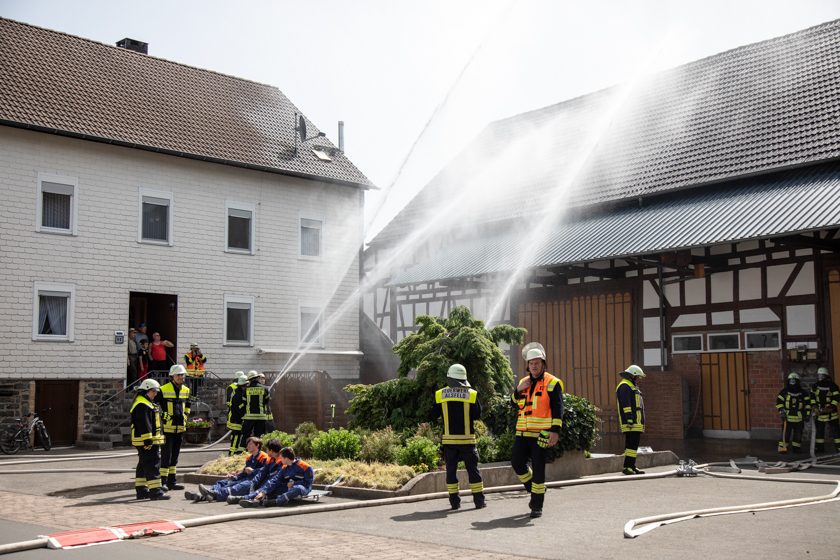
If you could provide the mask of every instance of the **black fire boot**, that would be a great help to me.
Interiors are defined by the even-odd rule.
[[[542,516],[542,512],[544,499],[544,494],[532,494],[529,506],[531,510],[530,517],[533,518],[538,518]]]
[[[161,488],[160,486],[161,491],[165,493],[169,491],[169,489],[167,485],[167,477],[162,477],[161,480]]]
[[[451,508],[451,510],[456,510],[460,508],[460,506],[461,500],[459,495],[457,494],[450,494],[449,496],[449,500]]]
[[[144,487],[137,487],[135,488],[136,492],[136,499],[138,500],[142,500],[149,499],[149,495],[150,493],[148,488]]]
[[[177,483],[176,475],[169,474],[167,479],[166,486],[171,490],[183,490],[184,486]]]
[[[486,507],[486,503],[484,494],[480,492],[473,494],[474,504],[475,509],[482,509]]]
[[[150,500],[154,501],[159,500],[168,500],[172,497],[163,492],[159,487],[154,489],[150,490],[149,496]]]

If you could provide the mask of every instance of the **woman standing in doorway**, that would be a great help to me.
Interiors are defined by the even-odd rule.
[[[167,340],[162,340],[159,332],[154,332],[152,336],[153,339],[149,346],[150,364],[150,369],[153,371],[161,371],[168,372],[169,369],[168,360],[166,349],[174,347],[174,344]]]

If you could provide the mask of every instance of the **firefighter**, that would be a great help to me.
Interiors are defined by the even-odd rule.
[[[229,455],[231,456],[242,451],[240,444],[241,444],[242,417],[244,405],[244,398],[237,398],[238,405],[235,409],[233,402],[237,392],[244,392],[244,387],[247,383],[247,377],[245,373],[241,371],[237,371],[235,380],[226,388],[226,403],[228,410],[226,427],[231,431],[231,437],[229,451]]]
[[[137,394],[130,410],[131,422],[131,440],[138,453],[138,464],[136,468],[135,488],[137,499],[165,500],[171,498],[161,489],[160,466],[160,445],[164,443],[164,437],[162,431],[160,410],[154,401],[160,389],[159,383],[152,379],[145,379],[137,386]]]
[[[641,436],[645,429],[645,419],[644,404],[641,392],[638,386],[639,379],[646,377],[643,371],[638,365],[630,365],[625,371],[620,374],[621,379],[616,388],[616,397],[621,431],[625,436],[624,462],[622,473],[626,475],[634,475],[645,474],[636,465],[637,452]]]
[[[802,389],[799,373],[791,372],[787,378],[787,385],[778,393],[776,406],[783,422],[782,437],[778,446],[778,453],[783,454],[788,453],[790,444],[794,453],[800,452],[804,421],[810,413],[810,396]]]
[[[241,407],[243,412],[242,421],[241,440],[246,439],[252,435],[261,436],[266,432],[266,421],[273,419],[270,407],[270,389],[262,383],[265,379],[265,375],[252,369],[247,375],[248,383],[240,394],[236,392],[232,403],[233,407]]]
[[[197,343],[190,343],[190,351],[184,355],[184,358],[186,366],[186,373],[191,377],[204,377],[205,368],[204,364],[207,360],[206,356],[201,352]]]
[[[826,426],[831,426],[835,452],[840,452],[840,422],[838,412],[838,404],[840,400],[840,387],[830,378],[828,368],[820,367],[817,372],[818,380],[812,390],[810,398],[810,404],[815,416],[815,452],[821,453],[825,451]]]
[[[190,389],[184,384],[186,371],[183,365],[176,364],[170,367],[169,375],[172,380],[162,386],[155,400],[162,410],[164,436],[165,442],[161,452],[161,465],[160,472],[164,491],[184,489],[183,485],[177,484],[176,479],[177,465],[182,442],[183,434],[186,430],[186,421],[191,409],[190,398]]]
[[[517,476],[531,496],[529,504],[532,519],[541,517],[545,494],[545,467],[547,448],[558,444],[564,408],[563,400],[564,386],[561,380],[546,371],[546,355],[543,347],[538,343],[530,343],[524,347],[522,352],[527,368],[527,375],[520,380],[512,396],[513,403],[518,409],[518,413],[511,465]],[[528,468],[528,459],[532,464]]]
[[[447,377],[448,387],[437,390],[435,394],[435,404],[437,415],[443,417],[444,429],[442,440],[444,457],[446,465],[446,483],[451,509],[456,510],[460,507],[459,485],[457,476],[458,462],[463,461],[467,472],[475,508],[480,509],[486,506],[481,474],[478,467],[479,459],[476,443],[474,423],[481,416],[481,407],[476,391],[471,388],[467,378],[466,368],[460,364],[454,364],[448,368]]]

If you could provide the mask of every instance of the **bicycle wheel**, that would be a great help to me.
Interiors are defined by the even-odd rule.
[[[20,449],[21,443],[17,435],[17,431],[13,430],[8,430],[0,439],[0,451],[6,454],[15,454]]]
[[[51,447],[51,440],[49,435],[43,423],[37,425],[37,432],[40,443],[42,447],[45,451],[50,451]]]

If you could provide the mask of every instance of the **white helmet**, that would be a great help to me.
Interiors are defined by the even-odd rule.
[[[470,386],[467,377],[467,373],[466,369],[463,365],[456,363],[449,367],[447,374],[447,377],[456,381],[460,383],[461,386],[468,387]]]
[[[545,361],[546,359],[546,354],[544,348],[540,343],[536,342],[532,342],[522,347],[522,355],[523,359],[527,362],[533,359],[539,358]]]
[[[186,370],[184,366],[180,364],[175,364],[170,367],[169,374],[170,377],[173,377],[177,375],[186,375]]]
[[[829,371],[827,367],[819,367],[817,371],[817,375],[820,376],[829,376]]]
[[[250,370],[247,374],[247,380],[251,380],[259,377],[263,374],[261,374],[255,370]]]
[[[145,379],[138,385],[137,390],[140,392],[144,392],[153,389],[160,390],[160,384],[156,380],[152,379]]]
[[[789,379],[787,380],[800,380],[800,376],[798,373],[794,372],[790,372],[787,378]]]
[[[236,379],[236,384],[239,385],[246,385],[248,382],[248,378],[245,374],[244,372],[238,372],[238,375]]]
[[[636,365],[631,365],[624,371],[627,373],[631,375],[631,376],[643,378],[647,376],[640,367]]]

